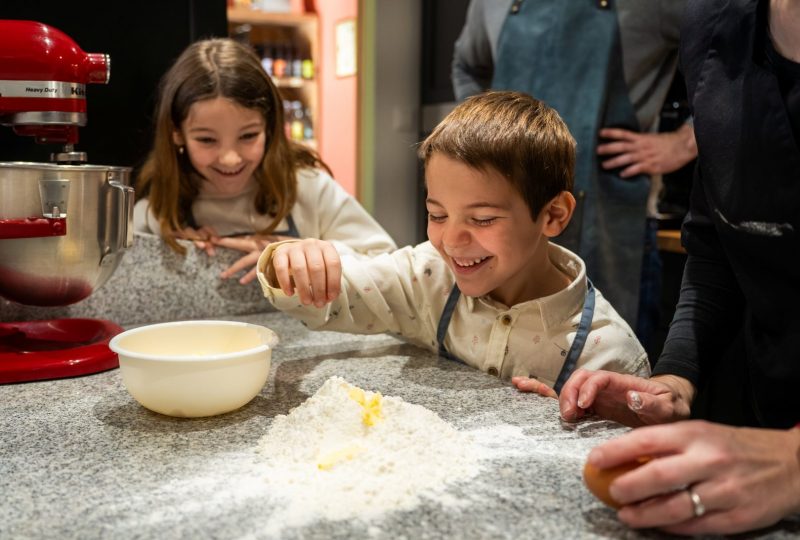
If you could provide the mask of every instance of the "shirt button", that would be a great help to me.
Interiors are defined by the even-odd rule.
[[[487,371],[488,374],[493,376],[497,376],[498,374],[499,373],[497,368],[495,367],[490,367]]]
[[[512,317],[511,316],[506,314],[502,316],[501,321],[503,325],[508,326],[510,325],[512,321]]]

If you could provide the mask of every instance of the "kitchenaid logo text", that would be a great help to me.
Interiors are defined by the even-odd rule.
[[[84,84],[55,81],[18,81],[0,80],[0,96],[7,98],[49,98],[72,99],[85,99],[86,92]]]
[[[45,88],[33,88],[27,87],[26,92],[30,93],[59,94],[59,89],[57,88],[43,87]],[[74,96],[85,97],[85,90],[84,88],[72,86],[70,89],[70,95]]]

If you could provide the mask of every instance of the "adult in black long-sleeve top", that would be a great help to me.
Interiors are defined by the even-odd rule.
[[[670,425],[644,427],[595,449],[588,459],[600,468],[612,466],[645,454],[661,457],[612,483],[612,495],[625,505],[618,517],[634,527],[659,526],[676,533],[737,532],[769,525],[800,509],[800,429],[793,427],[800,419],[800,268],[795,259],[800,251],[800,0],[696,0],[689,2],[682,31],[681,62],[693,111],[699,156],[690,212],[683,229],[683,242],[688,254],[679,304],[664,349],[650,380],[601,372],[577,372],[565,386],[559,400],[564,419],[579,419],[588,409],[631,426],[679,421]],[[683,421],[691,416],[704,421]]]
[[[777,54],[768,33],[769,2],[737,2],[747,24],[743,27],[726,16],[711,33],[700,28],[714,28],[720,9],[695,10],[693,31],[682,45],[681,59],[695,116],[695,132],[702,143],[690,213],[683,229],[684,244],[689,254],[680,299],[667,344],[653,374],[676,374],[693,383],[699,392],[691,407],[694,416],[732,424],[787,428],[800,419],[800,267],[793,258],[800,252],[800,65]]]

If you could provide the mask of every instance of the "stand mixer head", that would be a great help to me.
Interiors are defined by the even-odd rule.
[[[106,54],[83,52],[72,39],[55,28],[33,21],[1,20],[0,25],[0,124],[11,126],[17,134],[31,136],[39,143],[57,143],[73,145],[78,141],[78,127],[86,125],[86,84],[92,83],[107,84],[110,77],[110,57]]]
[[[40,306],[63,306],[83,300],[107,281],[134,240],[132,223],[134,194],[129,182],[130,168],[86,164],[86,154],[74,151],[79,127],[86,125],[86,84],[107,84],[110,74],[110,60],[107,54],[85,53],[71,38],[54,28],[34,21],[0,20],[0,124],[11,127],[16,134],[32,137],[36,143],[65,145],[50,156],[52,163],[0,162],[0,296],[20,304]],[[118,366],[116,356],[104,346],[121,327],[102,325],[102,332],[88,331],[85,345],[96,348],[100,339],[105,358],[100,362],[83,360],[82,342],[76,346],[76,336],[83,334],[74,320],[0,324],[0,383],[85,374]],[[41,360],[52,364],[60,335],[70,345],[62,363],[76,366],[19,374],[33,364],[30,348],[47,352]],[[9,376],[8,366],[24,357],[26,364]]]

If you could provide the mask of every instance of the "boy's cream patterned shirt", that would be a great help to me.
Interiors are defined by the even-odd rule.
[[[452,272],[429,241],[414,247],[408,247],[369,259],[342,255],[342,294],[324,308],[301,305],[296,296],[288,297],[278,288],[270,287],[265,274],[273,251],[280,243],[270,245],[259,258],[258,275],[265,295],[275,307],[304,322],[313,329],[369,334],[389,332],[434,351],[438,350],[436,335],[440,317],[455,281]],[[568,287],[553,295],[507,307],[486,296],[478,298],[462,296],[456,305],[445,340],[447,351],[472,366],[505,379],[518,375],[533,377],[553,387],[576,332],[583,306],[587,287],[584,263],[576,254],[551,243],[549,257],[572,281]],[[630,328],[598,290],[590,334],[577,364],[586,369],[602,369],[645,376],[650,372],[647,355]]]

